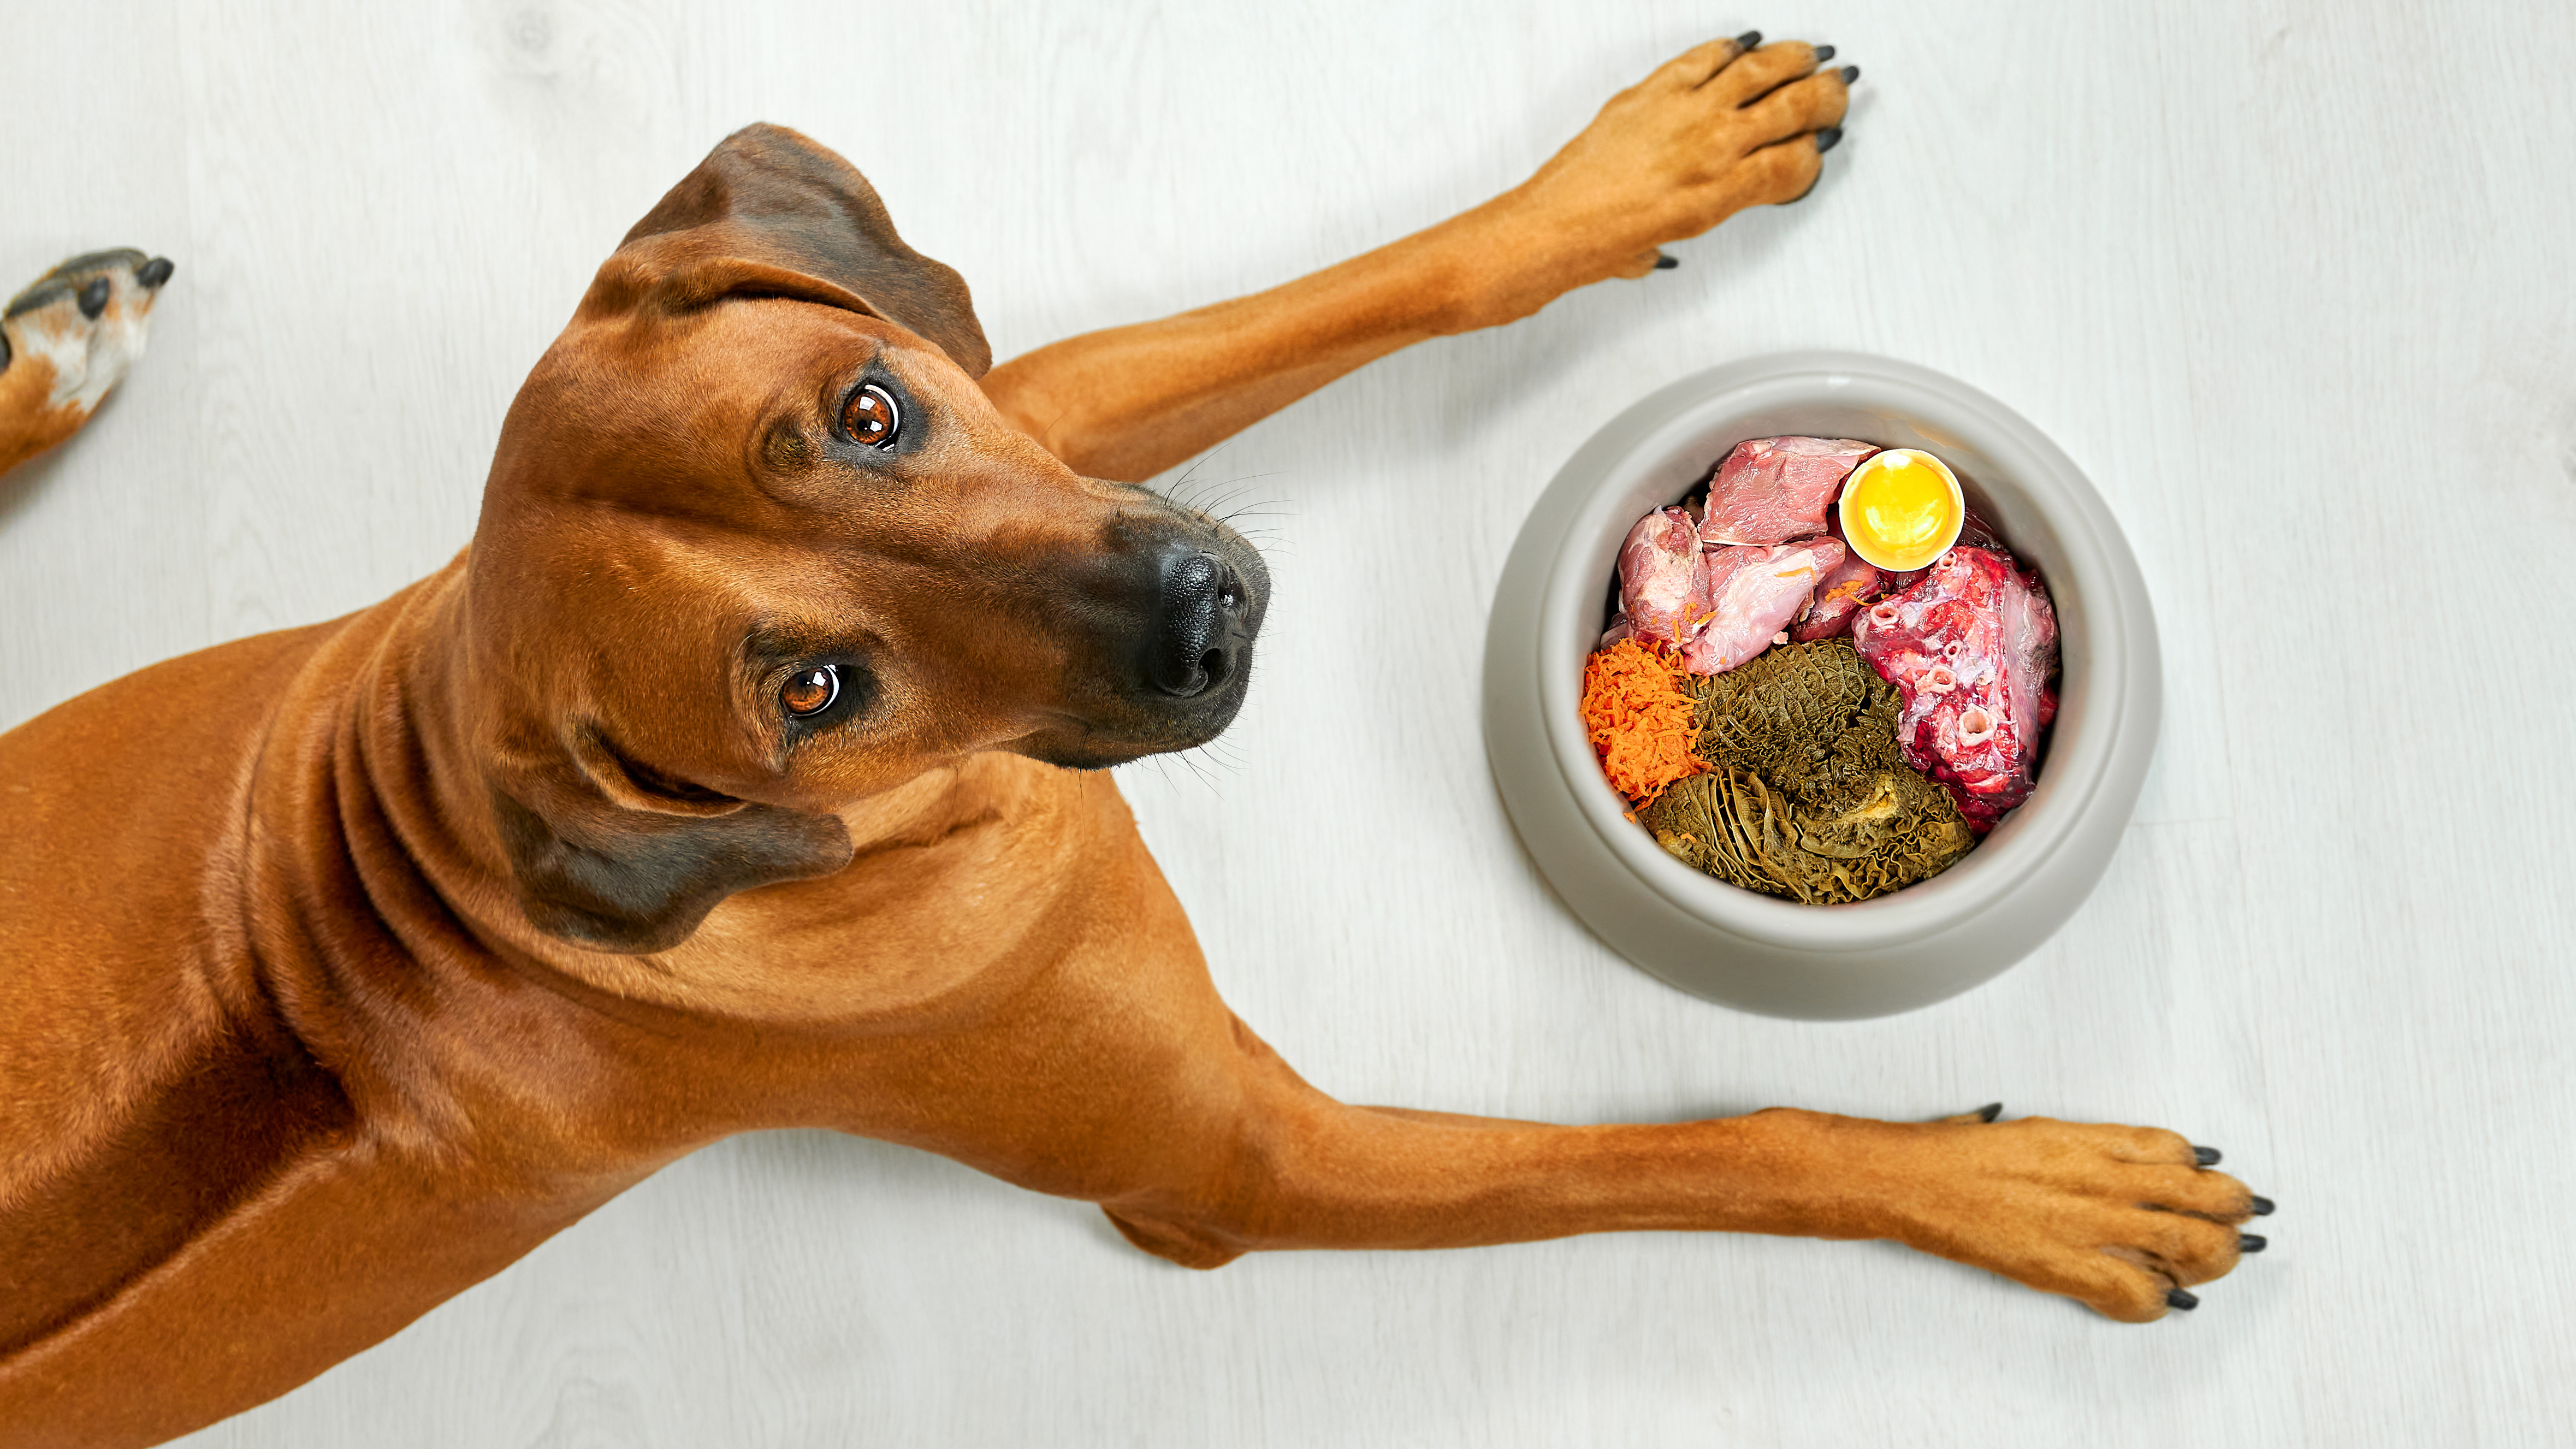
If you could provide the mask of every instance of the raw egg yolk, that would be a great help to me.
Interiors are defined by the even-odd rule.
[[[1866,561],[1885,569],[1902,572],[1927,566],[1955,541],[1963,516],[1949,480],[1933,463],[1905,452],[1890,451],[1871,458],[1851,477],[1842,499],[1842,518],[1848,540]]]

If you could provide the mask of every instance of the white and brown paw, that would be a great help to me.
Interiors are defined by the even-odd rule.
[[[0,314],[0,472],[44,451],[76,432],[145,348],[151,308],[175,269],[171,261],[128,248],[89,253],[66,260],[19,293]]]

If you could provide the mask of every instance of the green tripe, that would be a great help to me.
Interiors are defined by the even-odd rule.
[[[1697,753],[1713,771],[1681,779],[1636,813],[1663,849],[1700,871],[1747,889],[1817,905],[1862,901],[1936,875],[1964,855],[1975,841],[1948,792],[1904,763],[1896,735],[1899,693],[1862,660],[1846,639],[1774,647],[1736,670],[1682,682],[1696,703]]]

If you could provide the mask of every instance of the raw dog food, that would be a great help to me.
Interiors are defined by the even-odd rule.
[[[1949,795],[1902,762],[1896,735],[1898,692],[1863,663],[1848,641],[1836,640],[1776,648],[1745,667],[1717,676],[1686,679],[1681,686],[1698,699],[1698,752],[1713,768],[1678,779],[1636,813],[1664,850],[1705,873],[1747,889],[1817,905],[1862,901],[1936,874],[1970,850],[1974,839]]]
[[[1848,634],[1852,618],[1869,602],[1884,592],[1885,574],[1856,554],[1848,554],[1841,563],[1821,576],[1807,614],[1788,631],[1794,642],[1809,642]]]
[[[1827,532],[1827,516],[1849,472],[1880,448],[1864,442],[1800,437],[1780,437],[1739,442],[1723,461],[1712,480],[1700,536],[1707,545],[1749,544],[1772,545]]]
[[[1636,637],[1673,646],[1687,643],[1712,612],[1709,569],[1689,515],[1679,506],[1668,506],[1646,516],[1631,529],[1618,560],[1620,615]]]
[[[1742,664],[1770,646],[1774,638],[1806,608],[1819,580],[1842,563],[1845,547],[1835,539],[1819,537],[1792,544],[1714,548],[1705,552],[1712,604],[1706,623],[1684,648],[1683,659],[1695,674],[1716,674]]]
[[[1994,548],[1953,547],[1907,591],[1874,603],[1853,621],[1852,639],[1862,657],[1901,691],[1904,707],[1896,726],[1908,762],[1948,787],[1969,825],[1981,836],[2032,792],[2041,733],[2055,714],[2056,698],[2046,682],[2056,663],[2058,633],[2052,607],[2034,576],[2019,573],[2009,555]]]
[[[1587,662],[1580,706],[1588,736],[1613,787],[1632,800],[1650,799],[1672,782],[1708,768],[1692,749],[1697,728],[1695,700],[1676,686],[1682,668],[1668,656],[1650,652],[1630,639],[1601,649]]]
[[[2024,573],[1987,523],[1970,511],[1954,546],[1927,568],[1892,574],[1861,560],[1834,531],[1834,505],[1851,471],[1878,449],[1850,440],[1775,438],[1740,442],[1715,471],[1708,494],[1654,511],[1632,528],[1618,556],[1618,613],[1586,668],[1582,716],[1605,773],[1661,847],[1698,870],[1747,889],[1818,905],[1866,900],[1944,871],[2032,793],[2042,735],[2055,713],[2056,619],[2035,573]]]

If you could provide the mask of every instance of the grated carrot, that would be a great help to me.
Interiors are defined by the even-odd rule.
[[[1673,782],[1711,768],[1692,752],[1695,706],[1675,683],[1686,671],[1681,661],[1642,648],[1633,638],[1594,653],[1586,662],[1581,711],[1588,734],[1611,785],[1637,804],[1647,803]]]

